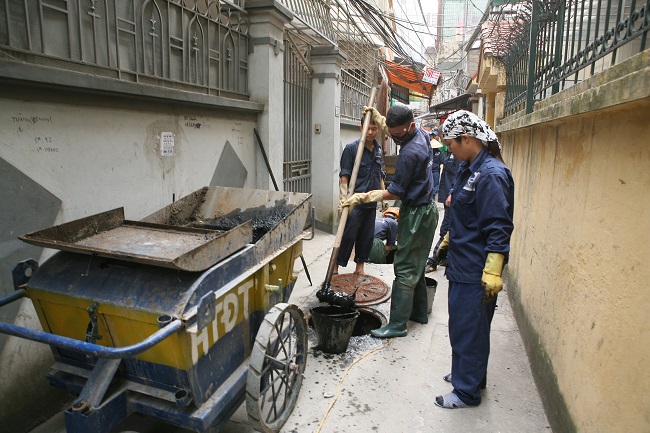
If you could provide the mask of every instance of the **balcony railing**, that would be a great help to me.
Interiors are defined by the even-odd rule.
[[[81,71],[128,81],[243,99],[248,95],[248,20],[245,12],[233,2],[201,0],[46,0],[23,1],[4,0],[0,6],[0,49],[5,55],[27,61],[74,71]]]
[[[329,1],[325,0],[279,0],[283,3],[293,12],[299,21],[317,34],[331,43],[336,44],[337,38],[332,22],[331,9],[331,5]]]

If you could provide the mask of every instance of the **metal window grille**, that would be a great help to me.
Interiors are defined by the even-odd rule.
[[[0,10],[0,49],[11,56],[32,62],[71,70],[89,72],[119,79],[216,95],[243,98],[248,95],[248,21],[246,13],[235,4],[223,1],[193,0],[43,0],[32,1],[4,0]]]
[[[341,83],[341,118],[353,121],[360,121],[362,108],[369,103],[369,96],[371,92],[371,86],[367,84],[364,80],[359,79],[356,75],[343,69],[341,73],[342,78]]]

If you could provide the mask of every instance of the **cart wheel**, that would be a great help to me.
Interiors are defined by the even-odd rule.
[[[279,302],[266,315],[259,329],[251,355],[247,378],[246,408],[252,425],[256,430],[268,433],[277,433],[287,420],[295,406],[301,386],[307,358],[307,338],[306,327],[303,313],[297,306]]]

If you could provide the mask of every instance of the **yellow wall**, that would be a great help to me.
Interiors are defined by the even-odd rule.
[[[549,417],[554,430],[599,433],[650,431],[650,203],[650,98],[647,90],[630,98],[624,96],[627,84],[619,78],[592,83],[535,108],[551,113],[569,113],[565,116],[534,116],[509,122],[507,118],[497,130],[500,134],[506,162],[512,169],[516,187],[515,229],[511,245],[512,251],[507,271],[507,289],[515,307],[538,383],[546,400]],[[595,91],[619,97],[618,103],[597,103],[579,109],[571,105]],[[646,87],[650,76],[647,51],[641,65],[632,67],[633,82]]]

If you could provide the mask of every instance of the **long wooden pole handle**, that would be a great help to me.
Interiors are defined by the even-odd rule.
[[[355,161],[349,182],[348,198],[354,193],[354,189],[365,145],[365,141],[372,116],[372,112],[370,110],[365,113],[365,116],[360,141],[357,150]],[[349,207],[344,207],[341,215],[329,264],[325,280],[323,287],[329,287],[333,273],[334,266],[337,258],[341,243],[342,238],[349,212]],[[377,88],[373,86],[368,107],[373,107],[377,91]]]

